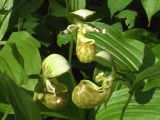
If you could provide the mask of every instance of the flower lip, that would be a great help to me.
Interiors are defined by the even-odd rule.
[[[108,92],[109,94],[110,90],[105,91],[104,89],[103,91],[103,88],[98,86],[89,80],[81,80],[81,81],[74,89],[72,93],[72,100],[78,107],[86,109],[90,109],[95,107],[101,104],[105,101],[108,96]]]

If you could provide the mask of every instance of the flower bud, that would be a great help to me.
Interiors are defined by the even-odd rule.
[[[92,82],[88,80],[82,80],[74,89],[72,93],[72,100],[78,107],[88,109],[93,108],[103,103],[104,101],[105,103],[105,101],[108,96],[110,90],[106,91],[102,89],[103,88],[98,86]]]
[[[58,54],[52,54],[50,55],[43,61],[42,66],[42,73],[45,78],[53,78],[61,75],[67,72],[68,70],[69,72],[70,67],[66,59],[62,56]]]

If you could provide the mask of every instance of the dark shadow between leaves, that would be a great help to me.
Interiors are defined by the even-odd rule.
[[[147,68],[151,66],[155,63],[155,56],[153,52],[151,51],[150,47],[146,45],[144,49],[144,55],[143,62],[139,69],[139,71],[142,71]]]
[[[135,92],[134,96],[137,103],[141,104],[145,104],[149,102],[150,102],[150,101],[152,98],[155,91],[155,88],[149,89],[151,90],[143,91],[143,87],[145,86],[142,86],[138,87],[135,91]]]
[[[18,51],[17,47],[15,43],[9,43],[9,44],[12,49],[13,55],[18,62],[22,67],[24,70],[24,59],[23,58]]]

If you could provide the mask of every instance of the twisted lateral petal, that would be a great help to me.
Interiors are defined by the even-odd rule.
[[[43,61],[42,66],[42,73],[45,78],[53,78],[61,75],[67,72],[68,70],[69,72],[70,67],[66,59],[62,56],[58,54],[52,54],[50,55]]]

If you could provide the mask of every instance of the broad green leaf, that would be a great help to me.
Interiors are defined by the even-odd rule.
[[[121,19],[122,18],[123,19],[124,18],[125,19],[125,23],[128,27],[129,29],[133,27],[134,27],[134,23],[137,16],[137,12],[135,11],[128,10],[124,10],[122,11],[117,15],[115,16]]]
[[[0,66],[0,70],[3,71],[5,71],[7,75],[9,75],[15,82],[18,86],[22,86],[27,89],[33,91],[34,89],[34,87],[37,82],[37,80],[28,80],[27,76],[34,74],[39,74],[41,69],[41,60],[40,55],[38,49],[40,46],[39,42],[26,32],[14,32],[10,37],[7,43],[8,44],[4,46],[0,52],[0,60],[2,65]],[[15,44],[17,49],[17,52],[19,53],[19,57],[15,56],[15,55],[14,51],[16,50],[9,45]],[[21,57],[21,64],[17,59]],[[23,66],[22,64],[23,61]]]
[[[50,0],[50,9],[49,13],[52,15],[56,17],[65,17],[67,13],[67,9],[61,4],[62,3],[57,1],[59,0]]]
[[[119,22],[112,24],[111,26],[113,29],[118,31],[121,32],[123,31],[123,27],[121,23]]]
[[[68,13],[73,12],[80,9],[84,9],[86,5],[86,0],[65,0],[68,12]]]
[[[21,10],[19,11],[21,16],[22,17],[26,16],[37,11],[41,6],[44,1],[45,0],[33,0],[27,1],[29,0],[24,0],[23,5],[18,7],[21,7]],[[17,3],[17,0],[16,1]]]
[[[1,41],[4,35],[5,34],[8,27],[8,25],[11,13],[11,9],[13,5],[13,0],[1,0],[0,3],[0,41]]]
[[[0,103],[0,112],[5,113],[6,111],[10,114],[14,114],[14,111],[11,105],[3,103]]]
[[[24,31],[20,32],[16,32],[11,35],[8,41],[10,43],[15,43],[16,47],[17,47],[18,51],[23,58],[24,60],[24,68],[27,74],[28,75],[35,74],[39,74],[41,69],[41,60],[40,55],[38,49],[40,47],[40,43],[28,33]]]
[[[108,0],[108,6],[110,10],[111,14],[111,17],[117,12],[122,10],[133,1],[131,0]]]
[[[11,28],[15,28],[15,25],[22,27],[22,26],[19,25],[22,24],[23,24],[25,17],[27,17],[32,14],[34,14],[37,10],[38,12],[38,10],[44,2],[44,0],[14,0],[14,7],[12,9],[12,14],[10,19],[11,19],[9,26]],[[18,25],[17,23],[18,20]]]
[[[159,86],[159,85],[158,83],[156,87],[156,83],[160,81],[157,80],[159,80],[160,74],[160,62],[157,62],[156,64],[146,69],[138,74],[135,81],[134,80],[133,88],[135,88],[139,87],[140,84],[138,83],[145,81],[147,82],[145,82],[146,84],[144,88],[144,92],[146,90],[150,90],[148,88],[160,87]]]
[[[160,44],[155,45],[152,49],[152,50],[154,54],[157,58],[157,60],[160,60],[160,50],[159,52],[160,48]]]
[[[29,16],[25,17],[25,22],[21,23],[23,24],[23,29],[25,30],[31,34],[36,34],[36,31],[35,30],[38,25],[39,25],[40,19],[37,18],[33,16]]]
[[[151,20],[152,16],[160,10],[160,1],[158,0],[141,0],[141,2],[146,12],[148,19],[148,24],[150,25]]]
[[[121,33],[117,32],[107,25],[102,23],[95,22],[91,24],[97,27],[102,30],[103,29],[105,29],[105,34],[99,33],[87,33],[87,37],[94,39],[95,39],[96,43],[97,52],[104,50],[110,53],[111,53],[114,58],[116,65],[119,68],[117,69],[125,70],[138,71],[138,70],[142,63],[144,54],[144,44],[140,42],[135,42],[128,43],[131,41],[122,36]],[[137,48],[135,44],[139,45],[140,48]],[[127,42],[126,42],[127,40],[129,41]],[[135,43],[133,44],[131,43]]]
[[[45,46],[46,47],[48,47],[50,45],[52,37],[51,33],[47,25],[42,23],[41,24],[41,20],[40,17],[32,15],[29,15],[25,17],[25,21],[22,21],[21,25],[23,30],[24,30],[30,33],[30,34],[38,36],[37,38],[40,40],[41,44]],[[48,25],[48,21],[46,21],[47,23]],[[52,22],[54,23],[53,20]]]
[[[145,48],[144,46],[143,48],[144,44],[142,44],[142,42],[132,39],[129,39],[125,41],[127,42],[127,43],[132,45],[136,45],[136,47],[139,51],[143,51],[143,61],[139,69],[139,71],[141,71],[153,65],[154,63],[155,65],[156,59],[156,58],[149,46],[145,45]]]
[[[160,118],[159,114],[160,108],[160,91],[158,90],[157,90],[154,95],[152,99],[149,103],[142,105],[136,103],[133,97],[126,110],[124,116],[123,120],[159,120]],[[102,105],[101,107],[97,112],[96,116],[95,117],[96,120],[118,120],[120,119],[120,115],[122,111],[122,109],[127,100],[129,94],[127,89],[123,89],[125,90],[121,90],[114,92],[111,98],[108,103],[106,108],[105,109]]]
[[[146,69],[137,75],[136,82],[135,80],[135,85],[139,82],[140,82],[146,79],[158,76],[159,78],[160,74],[160,62],[159,62],[154,65]]]
[[[139,28],[135,28],[133,29],[127,30],[122,33],[123,36],[130,39],[134,39],[142,41],[146,43],[149,43],[154,41],[158,41],[158,38],[154,33],[146,31],[145,29]]]
[[[156,76],[156,77],[148,80],[146,84],[145,82],[145,85],[143,89],[143,91],[145,91],[149,90],[153,88],[160,88],[160,76]]]
[[[0,73],[0,93],[3,94],[6,98],[11,104],[14,110],[15,114],[15,116],[16,120],[41,120],[41,117],[40,112],[38,108],[34,102],[33,101],[31,97],[22,89],[15,85],[15,84],[11,78],[10,78],[5,74]]]
[[[12,49],[9,45],[6,45],[0,52],[0,60],[1,64],[0,69],[1,71],[5,71],[5,73],[11,77],[17,85],[20,85],[18,86],[22,85],[23,82],[27,80],[27,78],[26,74],[23,73],[25,73],[24,70],[20,64],[16,59],[13,54]],[[14,64],[14,68],[13,66]],[[22,79],[23,77],[23,81]]]
[[[70,42],[76,40],[76,33],[68,34],[59,33],[57,37],[57,43],[60,48],[62,45],[65,45]]]

